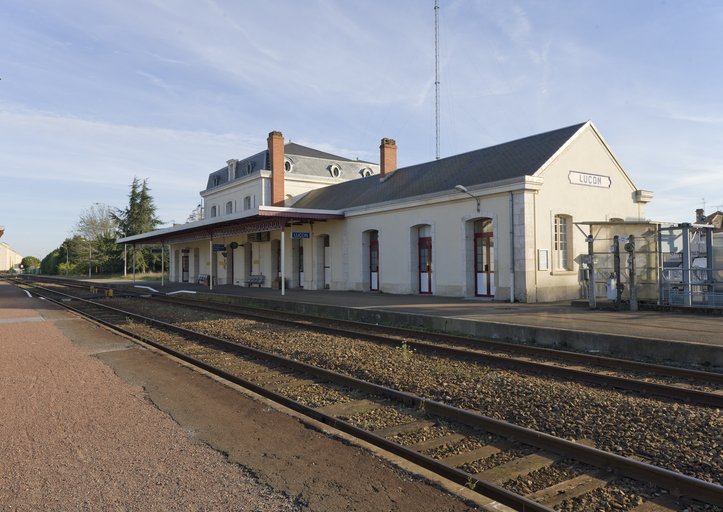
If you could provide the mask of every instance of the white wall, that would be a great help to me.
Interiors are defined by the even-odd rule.
[[[4,243],[0,243],[0,271],[7,271],[14,267],[16,267],[20,264],[22,260],[22,256],[9,247],[8,244],[3,242]]]
[[[264,187],[265,178],[259,174],[254,174],[253,176],[238,180],[207,193],[202,194],[204,205],[205,219],[211,218],[212,207],[216,205],[217,213],[217,217],[222,217],[226,215],[226,206],[227,202],[231,201],[233,205],[233,214],[244,212],[244,199],[247,195],[251,197],[251,209],[255,209],[266,200],[264,197],[265,192]]]
[[[508,198],[507,194],[498,193],[482,199],[479,214],[473,200],[452,196],[449,201],[422,207],[350,216],[345,221],[348,246],[354,248],[348,252],[348,288],[362,291],[366,289],[364,275],[368,270],[364,265],[365,259],[362,250],[362,237],[364,231],[373,229],[379,231],[379,263],[380,291],[388,293],[418,293],[418,270],[414,265],[417,240],[413,227],[425,224],[431,226],[432,246],[432,294],[448,296],[473,296],[475,290],[468,271],[474,264],[468,241],[467,223],[480,218],[492,218],[494,222],[495,241],[494,254],[497,270],[495,277],[498,297],[509,293],[509,277],[510,267]]]
[[[527,207],[534,211],[533,222],[527,232],[527,246],[532,249],[525,253],[527,269],[537,269],[537,249],[549,250],[551,267],[549,271],[535,271],[532,275],[532,282],[528,284],[528,293],[533,296],[536,288],[536,301],[548,301],[581,297],[580,264],[582,255],[587,253],[586,237],[580,230],[573,227],[571,233],[573,264],[571,271],[558,270],[554,268],[554,217],[559,214],[570,215],[572,222],[591,221],[603,221],[615,218],[626,220],[641,220],[644,213],[644,204],[634,202],[636,188],[592,128],[589,126],[539,175],[545,180],[539,192],[528,197]],[[601,188],[570,183],[570,171],[599,175],[611,178],[609,188]]]

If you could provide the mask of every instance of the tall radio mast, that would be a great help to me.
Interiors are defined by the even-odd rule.
[[[435,4],[434,8],[435,14],[435,136],[435,144],[436,148],[435,155],[436,159],[440,159],[440,105],[439,90],[440,86],[439,75],[439,4],[438,0],[435,0]]]

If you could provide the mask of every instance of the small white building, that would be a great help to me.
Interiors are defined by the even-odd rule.
[[[13,250],[8,244],[4,242],[0,242],[0,272],[4,272],[13,269],[19,270],[20,265],[22,260],[22,256]]]
[[[225,168],[211,174],[203,193],[205,216],[204,220],[122,239],[119,243],[139,244],[162,243],[171,251],[171,281],[194,282],[201,276],[213,275],[213,283],[241,285],[263,274],[263,286],[283,286],[310,289],[352,290],[404,294],[427,294],[534,302],[580,298],[585,287],[582,256],[588,252],[584,233],[573,225],[577,220],[640,221],[653,194],[637,188],[591,121],[454,156],[397,169],[395,141],[383,138],[380,147],[380,165],[346,159],[293,144],[284,145],[280,132],[270,133],[267,150],[242,160],[230,160]]]

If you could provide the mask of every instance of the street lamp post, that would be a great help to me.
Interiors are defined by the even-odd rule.
[[[65,273],[66,277],[68,276],[69,260],[69,245],[66,243],[61,246],[65,249],[66,253],[66,266]]]
[[[477,212],[480,212],[480,201],[479,197],[475,196],[468,191],[468,189],[464,186],[460,184],[459,184],[454,187],[457,191],[458,191],[468,195],[473,198],[476,202]]]

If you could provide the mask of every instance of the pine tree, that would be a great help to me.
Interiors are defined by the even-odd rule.
[[[124,237],[136,235],[154,230],[162,222],[156,215],[156,208],[146,179],[141,182],[138,178],[134,177],[129,195],[129,202],[128,207],[113,214],[118,223],[119,229]],[[153,264],[155,257],[150,250],[134,250],[130,260],[135,262],[135,268],[144,273]]]

